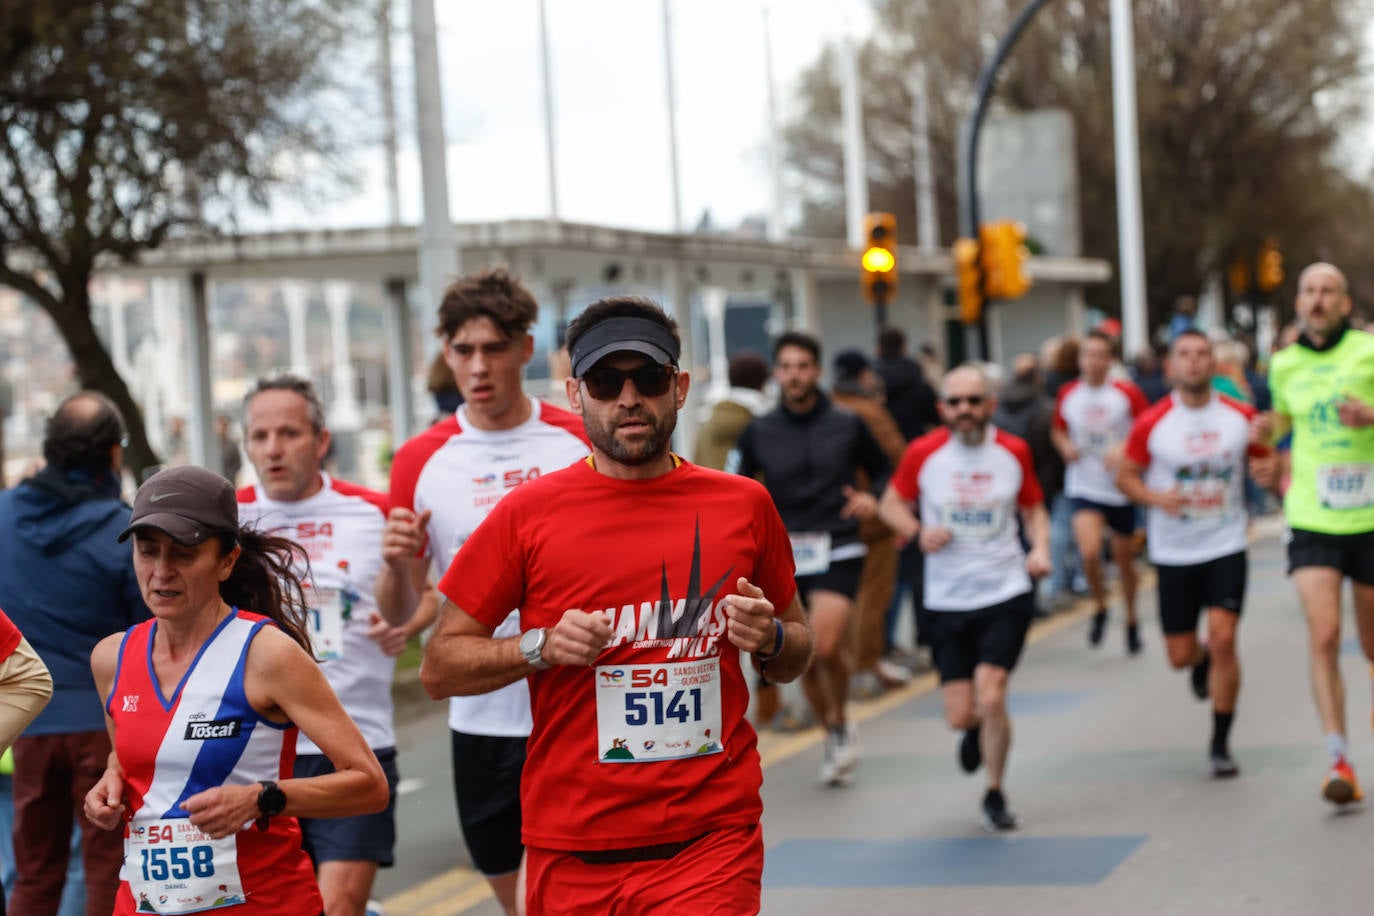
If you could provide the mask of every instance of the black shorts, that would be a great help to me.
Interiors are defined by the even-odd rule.
[[[1010,671],[1014,669],[1022,652],[1035,609],[1033,592],[1026,592],[994,606],[970,611],[949,611],[931,610],[926,617],[930,623],[930,643],[942,684],[971,678],[977,664],[990,664]]]
[[[1374,532],[1340,535],[1326,534],[1293,528],[1288,545],[1288,570],[1290,574],[1295,570],[1306,567],[1326,567],[1336,569],[1343,575],[1362,585],[1374,585]]]
[[[798,596],[805,607],[812,591],[829,591],[842,595],[852,601],[857,593],[861,573],[865,558],[859,557],[831,562],[826,572],[814,575],[796,577]]]
[[[453,778],[460,827],[475,868],[483,875],[493,877],[513,873],[518,870],[523,853],[520,796],[521,776],[526,757],[526,738],[476,735],[451,731]]]
[[[382,867],[391,867],[394,863],[396,790],[399,779],[394,748],[373,750],[389,782],[389,801],[384,811],[364,815],[330,818],[303,818],[299,820],[302,833],[302,846],[315,865],[331,861],[352,861],[375,862]],[[334,773],[336,769],[325,755],[299,755],[294,762],[293,777],[306,778]]]
[[[1103,515],[1109,528],[1116,534],[1129,536],[1134,534],[1136,527],[1136,516],[1135,507],[1129,504],[1117,506],[1104,504],[1091,500],[1078,497],[1070,497],[1070,514],[1076,514],[1081,511],[1093,511]]]
[[[1167,635],[1179,635],[1195,632],[1203,608],[1220,608],[1240,616],[1246,589],[1248,565],[1246,552],[1241,552],[1192,565],[1157,565],[1157,590],[1162,630]]]

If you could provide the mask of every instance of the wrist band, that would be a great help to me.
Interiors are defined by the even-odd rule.
[[[772,652],[766,654],[757,651],[752,654],[759,662],[764,663],[774,660],[781,654],[783,648],[785,631],[782,622],[775,617],[773,621],[775,625],[775,644]]]

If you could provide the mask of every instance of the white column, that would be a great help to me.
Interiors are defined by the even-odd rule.
[[[793,292],[793,314],[790,321],[790,328],[819,336],[820,331],[819,297],[814,275],[809,268],[792,268],[791,273],[791,284]]]
[[[354,371],[351,358],[348,322],[351,294],[351,288],[348,283],[340,281],[330,281],[324,284],[325,301],[329,312],[331,330],[332,354],[332,380],[333,396],[329,414],[329,423],[332,431],[355,431],[362,426],[361,414],[354,394]]]
[[[312,376],[308,357],[307,333],[308,293],[305,284],[299,281],[286,281],[281,284],[281,293],[288,320],[288,344],[290,367],[292,373],[307,379]]]
[[[109,344],[111,356],[117,372],[128,382],[132,374],[132,370],[129,348],[125,307],[125,294],[124,279],[116,275],[106,275],[102,284],[110,319],[110,337]]]
[[[542,76],[542,92],[545,129],[546,163],[549,194],[549,219],[555,223],[560,217],[557,181],[554,101],[551,74],[551,65],[545,0],[538,0],[540,48],[540,64]]]
[[[446,285],[460,270],[456,234],[450,217],[442,97],[433,0],[411,0],[411,25],[413,37],[417,131],[421,165],[423,212],[419,243],[420,301],[425,309],[437,308]]]
[[[860,85],[855,51],[852,38],[847,34],[839,44],[839,73],[841,88],[844,152],[843,160],[845,184],[847,238],[850,248],[861,249],[864,242],[863,220],[869,208]]]
[[[762,9],[765,74],[767,91],[767,112],[769,133],[770,215],[768,226],[768,239],[777,242],[783,241],[787,236],[783,183],[782,145],[776,98],[776,82],[773,64],[769,9],[765,5]]]
[[[669,150],[670,184],[672,200],[672,231],[678,233],[685,231],[682,215],[681,202],[681,191],[678,154],[678,137],[676,111],[672,28],[670,4],[672,0],[661,0],[664,46],[666,109],[667,107]]]
[[[667,297],[670,301],[670,313],[677,323],[681,339],[680,368],[686,371],[693,371],[697,366],[692,339],[692,319],[689,295],[689,286],[684,268],[677,262],[670,262],[666,267],[664,277]],[[674,439],[674,448],[679,454],[690,455],[695,444],[698,421],[697,413],[702,401],[702,392],[699,385],[700,380],[693,376],[686,403],[679,412],[676,433]]]
[[[388,209],[388,220],[390,225],[400,225],[400,198],[397,158],[398,150],[395,97],[393,81],[391,14],[392,0],[377,0],[377,16],[379,48],[379,91],[381,96],[383,120],[383,146]]]
[[[1148,345],[1146,289],[1136,98],[1136,85],[1132,9],[1131,0],[1111,0],[1110,7],[1118,216],[1120,246],[1123,353],[1132,354]]]
[[[706,396],[710,402],[714,403],[724,398],[729,392],[728,369],[729,361],[726,348],[725,321],[727,294],[723,287],[703,287],[700,292],[702,310],[707,323],[710,381]]]
[[[917,224],[917,245],[923,252],[933,253],[939,248],[938,209],[935,187],[932,150],[930,140],[929,106],[927,73],[924,63],[917,62],[911,83],[913,106],[914,163]]]

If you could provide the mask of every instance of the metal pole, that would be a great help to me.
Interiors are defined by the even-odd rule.
[[[762,10],[765,70],[767,93],[767,109],[769,132],[769,166],[771,182],[771,201],[768,238],[776,243],[785,240],[787,233],[785,222],[781,140],[776,98],[776,82],[773,64],[770,20],[768,7],[764,6]]]
[[[437,30],[433,0],[411,0],[411,22],[415,75],[415,96],[417,115],[417,131],[421,164],[423,211],[419,248],[421,301],[426,309],[438,307],[445,284],[460,270],[456,238],[450,216],[442,99],[436,34]]]
[[[982,124],[998,71],[1029,23],[1048,0],[1031,0],[1018,16],[1000,40],[992,56],[983,68],[977,85],[974,108],[961,129],[958,160],[963,166],[963,179],[958,183],[959,199],[959,223],[961,236],[976,239],[981,220],[977,180],[977,156]],[[980,320],[971,341],[974,358],[983,359],[988,352],[986,318]]]
[[[555,148],[555,122],[546,8],[545,0],[538,0],[539,25],[542,79],[543,85],[543,110],[545,125],[546,159],[549,193],[549,221],[557,222],[560,217],[557,182]]]
[[[670,180],[672,200],[672,226],[674,232],[679,233],[685,231],[682,218],[675,91],[671,10],[670,6],[671,0],[661,0],[664,44],[665,84],[668,123]]]
[[[1136,353],[1148,344],[1146,289],[1136,96],[1132,8],[1129,0],[1111,0],[1110,7],[1119,242],[1120,248],[1123,351],[1128,354]]]
[[[864,243],[863,219],[869,208],[865,148],[863,140],[863,123],[857,63],[852,39],[847,33],[839,44],[839,72],[841,87],[847,238],[850,247],[860,251]]]
[[[911,83],[913,110],[914,160],[918,248],[924,253],[934,253],[939,245],[938,222],[938,209],[935,188],[932,149],[930,141],[930,128],[927,72],[923,62],[917,62]]]
[[[222,468],[219,440],[216,431],[211,375],[211,357],[207,281],[204,273],[197,271],[185,278],[183,286],[184,291],[183,312],[187,334],[190,379],[191,404],[188,441],[190,463],[219,472]]]
[[[388,357],[388,385],[393,447],[398,447],[410,437],[414,426],[415,405],[412,395],[413,364],[412,351],[412,328],[406,279],[398,277],[387,278],[384,285],[383,319]]]
[[[383,114],[383,139],[389,225],[400,225],[400,199],[397,159],[398,150],[396,112],[393,80],[391,16],[391,0],[379,0],[377,14],[380,47],[379,66],[380,90]]]

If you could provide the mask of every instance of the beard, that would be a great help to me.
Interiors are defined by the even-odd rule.
[[[980,445],[985,440],[987,423],[969,423],[956,421],[952,431],[956,439],[966,446],[972,447]]]
[[[650,412],[641,410],[617,412],[602,422],[588,415],[584,416],[584,426],[589,438],[597,449],[622,465],[633,467],[646,464],[660,457],[668,450],[676,426],[677,412],[675,407],[661,417],[656,417]],[[643,421],[650,427],[648,435],[630,442],[618,438],[616,432],[618,424],[630,417]]]

